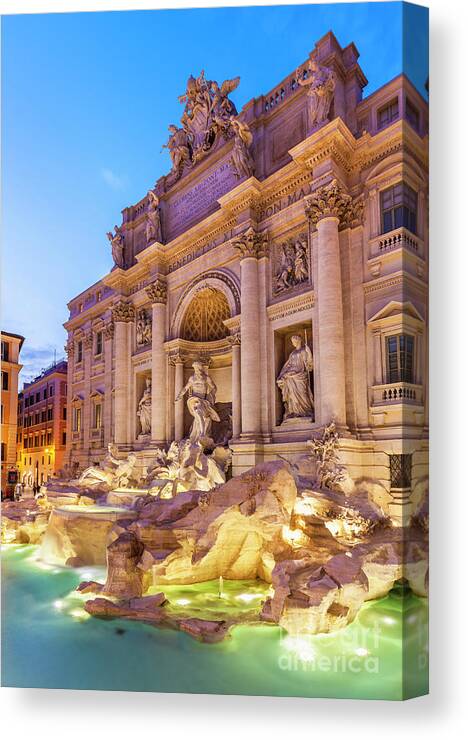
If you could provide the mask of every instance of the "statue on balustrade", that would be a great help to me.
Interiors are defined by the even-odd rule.
[[[148,376],[146,379],[146,385],[142,396],[138,405],[137,415],[139,419],[141,428],[141,435],[149,435],[151,432],[151,421],[152,395],[151,380]]]
[[[294,348],[280,372],[277,380],[277,384],[281,391],[285,410],[283,420],[304,417],[312,418],[314,413],[314,404],[312,392],[310,386],[309,374],[313,369],[313,360],[311,351],[308,345],[303,343],[302,336],[295,335],[290,338]]]
[[[159,199],[153,190],[148,190],[148,197],[149,203],[146,218],[147,218],[146,225],[146,241],[148,245],[154,241],[161,242],[162,240],[161,223],[159,203]]]
[[[219,422],[220,418],[214,407],[217,389],[215,384],[203,367],[201,362],[195,361],[192,366],[194,371],[185,386],[175,399],[176,401],[180,400],[187,394],[187,407],[193,418],[193,421],[189,437],[192,442],[200,442],[206,447],[215,446],[211,436],[212,424],[213,421]]]
[[[307,88],[307,94],[309,105],[309,122],[312,128],[327,120],[334,93],[336,83],[334,74],[332,70],[313,59],[309,64],[307,77],[304,78],[298,69],[296,75],[298,84]]]
[[[115,234],[111,232],[107,232],[107,236],[111,244],[112,252],[112,256],[116,267],[120,268],[124,268],[124,238],[123,233],[121,228],[116,225],[114,227]]]
[[[231,116],[230,121],[232,129],[234,133],[234,144],[232,152],[231,163],[236,177],[240,178],[244,176],[249,177],[253,174],[255,164],[249,150],[253,140],[253,136],[247,124]]]
[[[183,129],[171,124],[169,127],[170,134],[171,134],[167,143],[163,145],[163,148],[168,148],[172,163],[172,174],[178,179],[182,174],[185,164],[191,164],[191,158],[192,154],[187,132]]]

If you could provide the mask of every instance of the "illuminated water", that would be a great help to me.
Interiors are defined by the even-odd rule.
[[[93,567],[75,569],[46,566],[36,561],[36,547],[10,545],[2,549],[2,684],[6,686],[238,694],[400,699],[403,695],[415,695],[427,692],[427,610],[425,601],[396,589],[386,598],[366,604],[352,625],[333,635],[293,639],[275,626],[238,626],[224,643],[213,645],[202,644],[182,633],[124,620],[105,621],[89,617],[82,608],[83,598],[72,592],[80,581],[91,578],[104,581],[104,569]],[[173,610],[198,609],[200,614],[216,614],[219,602],[217,582],[193,587],[170,588],[168,595]],[[258,582],[225,582],[222,590],[231,610],[251,609],[259,605],[267,586]],[[401,643],[403,626],[405,630],[405,653],[406,687],[402,688],[403,653]]]

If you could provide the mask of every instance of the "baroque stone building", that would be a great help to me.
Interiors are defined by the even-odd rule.
[[[340,452],[353,480],[370,491],[395,520],[405,519],[427,486],[428,415],[426,393],[428,237],[428,103],[403,74],[367,97],[361,95],[366,82],[354,43],[342,48],[331,32],[318,41],[308,58],[268,93],[246,103],[239,114],[229,96],[239,83],[239,78],[222,83],[190,76],[182,102],[181,126],[170,125],[169,149],[173,168],[138,203],[124,208],[122,224],[108,234],[115,265],[108,275],[69,302],[68,339],[68,418],[67,448],[70,463],[81,467],[101,460],[111,440],[122,450],[137,450],[143,463],[157,447],[188,436],[192,418],[181,394],[196,361],[200,361],[216,387],[213,439],[233,449],[233,475],[278,455],[293,459],[307,450],[306,442],[333,419],[341,435]]]

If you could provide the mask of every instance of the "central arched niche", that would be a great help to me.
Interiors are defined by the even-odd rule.
[[[229,332],[223,322],[231,316],[230,306],[226,297],[223,292],[209,285],[205,285],[197,291],[186,310],[182,322],[180,335],[182,339],[195,342],[206,342],[219,340],[225,338]]]

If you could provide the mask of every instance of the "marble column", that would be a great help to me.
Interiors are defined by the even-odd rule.
[[[349,224],[362,214],[362,202],[354,201],[334,179],[331,183],[318,189],[304,199],[306,213],[317,230],[317,251],[318,255],[316,289],[319,325],[319,367],[321,396],[320,401],[320,423],[326,424],[334,420],[338,428],[346,429],[345,361],[340,245],[339,240],[339,224]]]
[[[164,345],[165,341],[167,289],[166,284],[161,278],[157,278],[151,285],[147,286],[146,291],[152,303],[152,351],[151,355],[152,377],[152,420],[151,431],[152,443],[162,447],[166,442],[166,414],[167,392],[167,363]]]
[[[65,460],[68,465],[71,465],[72,459],[72,408],[73,386],[74,366],[75,346],[72,335],[69,335],[65,348],[67,355],[67,408],[66,431],[66,455]]]
[[[241,428],[242,436],[248,439],[253,439],[259,436],[261,432],[261,378],[260,345],[259,289],[258,268],[258,260],[265,252],[267,248],[267,236],[265,232],[256,233],[251,226],[242,236],[237,238],[233,245],[240,251],[241,269],[241,334],[242,338],[241,361],[241,380],[242,394],[241,403],[242,415]]]
[[[178,395],[182,390],[184,386],[184,365],[182,356],[178,354],[173,357],[173,362],[175,367],[174,398],[177,398]],[[175,402],[175,440],[178,441],[182,440],[184,436],[184,407],[185,403],[184,399],[181,399]]]
[[[241,390],[241,345],[240,334],[237,333],[230,336],[229,339],[232,349],[232,439],[238,439],[241,432],[241,401],[242,397]]]
[[[128,443],[129,414],[133,412],[128,406],[128,376],[129,356],[128,327],[129,323],[134,321],[135,311],[133,304],[121,300],[113,307],[112,316],[115,327],[115,343],[114,348],[115,354],[114,377],[114,442],[119,445]]]

